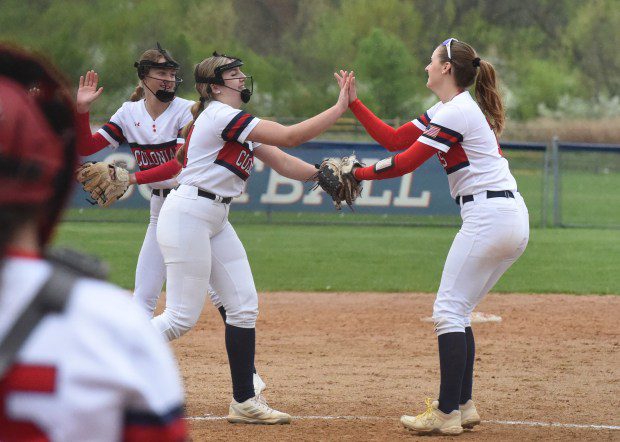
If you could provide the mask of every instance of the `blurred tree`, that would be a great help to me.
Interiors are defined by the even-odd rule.
[[[373,28],[368,36],[360,41],[358,55],[355,64],[358,70],[357,81],[359,88],[359,96],[380,115],[385,118],[391,118],[412,112],[404,107],[407,100],[415,93],[415,85],[419,83],[418,77],[426,77],[422,68],[413,68],[416,66],[409,51],[400,39],[377,28]]]
[[[417,43],[418,36],[423,32],[420,18],[412,2],[400,0],[386,0],[379,2],[372,0],[353,0],[331,1],[324,0],[315,2],[303,2],[298,12],[297,20],[298,24],[287,36],[284,51],[292,60],[303,83],[302,97],[296,98],[297,102],[303,102],[311,112],[317,112],[333,102],[337,93],[337,87],[331,74],[338,69],[359,70],[358,61],[363,59],[358,57],[361,49],[360,43],[376,28],[393,36],[393,40],[399,40],[402,47],[408,55]],[[411,97],[400,95],[401,102]],[[329,92],[328,94],[311,92],[313,90]],[[391,54],[382,54],[389,58]],[[407,65],[410,71],[414,67]]]
[[[539,105],[543,105],[548,109],[555,109],[561,97],[576,89],[579,83],[577,75],[567,66],[551,61],[532,59],[519,64],[516,72],[518,80],[514,88],[516,104],[512,114],[519,119],[528,119],[538,116]]]
[[[41,51],[55,62],[76,85],[80,75],[92,67],[100,72],[105,93],[92,110],[105,119],[127,98],[137,83],[133,61],[158,41],[182,64],[181,74],[185,80],[180,89],[183,96],[194,99],[193,66],[216,50],[237,55],[246,61],[245,71],[255,76],[256,94],[250,105],[259,115],[304,116],[320,111],[335,101],[338,91],[331,73],[338,69],[353,69],[357,71],[360,95],[386,116],[410,116],[421,110],[421,103],[432,95],[424,86],[426,76],[423,70],[433,49],[446,38],[452,36],[471,43],[483,58],[494,64],[502,82],[511,93],[511,115],[520,118],[536,117],[542,105],[547,112],[559,112],[557,105],[560,95],[584,101],[603,99],[613,103],[613,96],[620,96],[620,60],[616,55],[620,37],[620,9],[618,0],[592,0],[588,2],[569,0],[524,0],[514,1],[478,0],[153,0],[1,0],[0,5],[0,39]],[[573,102],[563,97],[563,103]]]
[[[283,36],[291,30],[300,7],[300,2],[288,0],[233,0],[232,4],[239,19],[236,28],[236,36],[242,43],[258,53],[267,54],[277,54],[282,50]]]
[[[591,0],[590,2],[582,3],[576,14],[572,16],[563,41],[572,59],[578,63],[583,74],[585,86],[589,89],[592,97],[601,93],[608,96],[620,96],[620,57],[618,57],[618,49],[620,45],[620,3],[616,0]]]

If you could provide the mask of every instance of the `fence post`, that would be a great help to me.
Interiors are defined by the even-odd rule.
[[[554,182],[554,191],[553,204],[554,208],[553,219],[553,225],[556,227],[561,226],[561,204],[560,200],[561,196],[560,181],[560,168],[559,139],[557,135],[552,138],[552,159]]]
[[[549,179],[549,164],[551,156],[552,143],[547,143],[544,154],[543,165],[542,193],[541,210],[541,227],[545,229],[548,225],[547,217],[548,207]]]

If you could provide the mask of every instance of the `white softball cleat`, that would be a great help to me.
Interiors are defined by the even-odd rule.
[[[229,408],[229,414],[226,420],[231,423],[262,424],[287,424],[291,422],[291,415],[278,411],[271,408],[262,397],[253,397],[241,403],[236,402],[233,398]]]
[[[259,373],[254,373],[253,376],[253,383],[255,394],[255,396],[260,396],[262,392],[266,389],[266,385],[259,375],[257,374]]]
[[[461,413],[461,426],[466,429],[470,429],[477,425],[481,424],[481,419],[474,404],[471,399],[464,404],[459,406],[459,410]]]
[[[430,398],[426,399],[427,410],[422,414],[415,416],[402,416],[400,420],[404,427],[420,434],[433,434],[460,435],[463,431],[461,424],[461,411],[455,410],[448,414],[443,413],[438,407],[438,401],[434,401]]]

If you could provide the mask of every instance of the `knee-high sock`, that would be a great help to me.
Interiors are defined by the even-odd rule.
[[[255,329],[241,328],[226,324],[225,339],[231,373],[233,388],[233,397],[239,403],[255,396],[253,384],[253,374],[252,370],[255,351]]]
[[[438,336],[438,341],[440,364],[441,379],[439,399],[439,409],[445,413],[449,413],[454,410],[458,410],[459,402],[461,395],[461,387],[466,364],[466,342],[465,333],[459,332],[447,333]]]
[[[226,325],[226,311],[224,307],[222,306],[221,305],[218,309],[219,312],[223,320],[225,325]],[[253,373],[257,373],[254,362],[253,361],[252,367],[252,371]]]
[[[472,398],[473,374],[473,370],[475,358],[475,344],[473,332],[471,327],[466,327],[465,332],[467,349],[466,354],[467,356],[465,368],[461,389],[460,404],[464,404]]]

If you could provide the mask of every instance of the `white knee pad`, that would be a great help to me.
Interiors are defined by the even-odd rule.
[[[158,331],[164,335],[169,342],[180,337],[186,333],[196,324],[198,317],[194,318],[181,318],[166,311],[165,310],[162,314],[152,319],[152,323]]]
[[[236,309],[226,310],[226,323],[233,326],[243,328],[255,328],[258,314],[258,305],[254,306],[248,306],[241,308]]]
[[[446,333],[459,332],[465,332],[465,328],[466,318],[458,316],[433,316],[433,320],[435,328],[435,332],[438,336]]]

